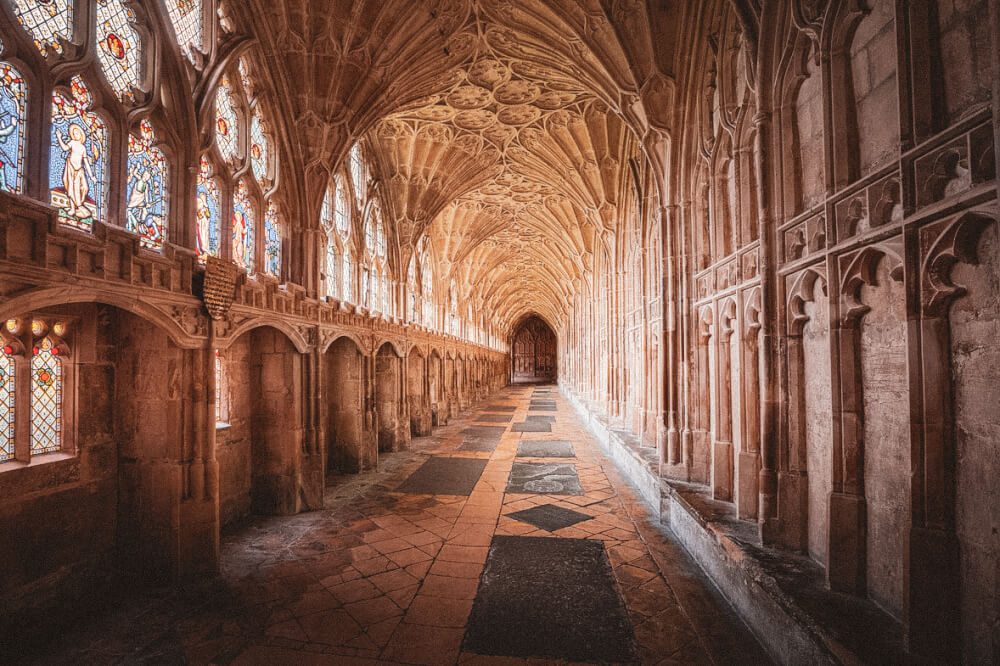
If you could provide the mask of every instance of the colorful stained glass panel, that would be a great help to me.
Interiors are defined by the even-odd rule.
[[[246,184],[241,180],[234,193],[233,204],[232,234],[233,238],[233,261],[239,266],[249,272],[254,272],[254,229],[255,219],[253,206],[250,200]]]
[[[252,169],[255,177],[262,184],[268,176],[269,152],[269,144],[265,132],[265,125],[259,105],[254,110],[250,127],[250,157]]]
[[[60,38],[68,41],[73,39],[73,0],[15,0],[13,9],[20,23],[32,37],[42,55],[48,55],[49,49],[59,54],[63,51]]]
[[[233,162],[237,156],[238,142],[238,118],[234,106],[230,84],[228,77],[223,76],[216,94],[216,142],[223,157],[229,162]]]
[[[165,0],[166,7],[175,33],[176,39],[182,53],[193,61],[193,49],[201,49],[203,44],[202,38],[203,30],[203,9],[201,0]]]
[[[15,450],[15,358],[7,353],[5,349],[0,349],[0,463],[14,458]]]
[[[270,203],[264,218],[264,252],[265,272],[276,277],[280,275],[281,253],[281,225],[277,207],[274,203]]]
[[[90,112],[91,96],[82,79],[78,75],[71,80],[71,96],[67,97],[59,92],[53,92],[49,173],[50,201],[58,209],[60,222],[88,231],[92,229],[95,220],[103,220],[106,210],[106,173],[107,133],[104,121],[95,113]]]
[[[208,255],[219,257],[219,228],[221,199],[217,183],[212,176],[212,169],[207,159],[203,155],[201,159],[196,194],[197,248],[198,255],[202,260]]]
[[[0,190],[21,193],[24,169],[23,161],[26,94],[27,90],[25,82],[17,70],[7,63],[0,61]]]
[[[31,402],[32,415],[31,422],[31,439],[30,450],[31,454],[39,454],[59,450],[62,443],[61,435],[62,417],[61,407],[62,395],[62,364],[58,356],[58,351],[48,336],[35,347],[32,361]]]
[[[162,247],[166,231],[168,170],[165,156],[154,144],[155,138],[152,126],[144,119],[140,124],[138,136],[130,134],[127,167],[128,171],[126,225],[128,230],[140,235],[142,244],[148,247],[157,248]]]
[[[96,0],[96,18],[98,47],[97,52],[98,58],[105,76],[119,100],[134,101],[133,89],[138,87],[140,79],[140,66],[141,44],[139,35],[133,26],[135,22],[135,15],[122,0]]]

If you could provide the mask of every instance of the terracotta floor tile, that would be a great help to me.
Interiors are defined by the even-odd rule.
[[[411,585],[417,584],[419,580],[402,569],[393,570],[377,574],[365,579],[384,593]]]
[[[401,609],[389,598],[384,595],[371,599],[344,605],[344,609],[360,624],[364,626],[376,623],[402,613]]]
[[[457,599],[427,596],[421,592],[412,601],[404,618],[404,623],[425,625],[437,627],[453,627],[460,628],[465,627],[473,603],[473,599]]]

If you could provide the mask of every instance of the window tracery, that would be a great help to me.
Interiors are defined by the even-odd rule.
[[[27,88],[26,84],[18,70],[8,63],[0,61],[0,190],[16,193],[21,193],[24,171],[24,136]]]
[[[217,89],[216,96],[216,142],[224,159],[231,163],[235,161],[237,155],[239,124],[235,109],[231,85],[227,75],[223,75],[222,79]]]
[[[366,194],[365,186],[366,184],[366,168],[360,152],[360,145],[355,143],[350,152],[350,172],[354,189],[355,198],[359,203],[365,200]]]
[[[121,0],[97,0],[96,7],[97,41],[97,55],[106,79],[111,86],[119,100],[132,102],[135,98],[133,91],[139,87],[141,47],[140,37],[134,27],[135,19],[134,12]]]
[[[42,55],[47,57],[50,48],[55,53],[63,54],[63,47],[60,40],[73,41],[73,0],[15,0],[13,9],[20,23],[31,36]]]
[[[219,257],[219,234],[220,208],[221,200],[218,185],[212,174],[212,168],[205,156],[201,156],[200,167],[196,191],[197,249],[198,257],[204,259],[209,255]]]
[[[95,220],[103,221],[106,211],[106,168],[107,136],[106,125],[99,115],[91,111],[92,97],[82,78],[76,75],[71,82],[71,96],[67,97],[58,91],[53,92],[52,105],[49,180],[51,203],[59,212],[59,222],[88,231],[92,229]]]
[[[127,166],[127,192],[126,229],[140,235],[142,244],[147,247],[158,248],[162,247],[165,237],[167,218],[168,169],[166,157],[155,145],[155,135],[152,127],[148,120],[141,120],[138,135],[130,133]]]
[[[265,243],[264,269],[266,273],[276,277],[280,276],[281,256],[281,223],[278,209],[274,202],[269,202],[267,211],[264,220]]]
[[[259,183],[263,184],[267,178],[269,161],[269,146],[265,131],[265,123],[259,105],[254,108],[250,128],[250,159],[253,172],[255,177]]]
[[[189,60],[194,61],[194,49],[201,50],[203,46],[203,5],[201,0],[164,0],[174,32],[177,43],[181,51]]]
[[[253,205],[245,181],[240,180],[234,192],[233,201],[232,228],[232,259],[240,267],[250,273],[254,272],[254,247],[255,217]]]

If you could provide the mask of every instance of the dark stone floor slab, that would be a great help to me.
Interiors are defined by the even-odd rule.
[[[500,443],[500,438],[466,438],[462,444],[457,449],[458,451],[471,452],[488,452],[492,453]]]
[[[485,406],[485,410],[491,412],[513,412],[516,410],[516,406],[505,405],[501,404],[493,404]]]
[[[548,531],[552,532],[592,519],[589,515],[552,504],[546,504],[537,506],[524,510],[511,513],[506,515],[520,521]]]
[[[506,492],[511,493],[534,494],[576,495],[584,495],[574,464],[570,463],[540,463],[514,462],[508,480]]]
[[[551,432],[551,425],[549,422],[531,421],[525,421],[525,422],[513,424],[511,431],[523,433],[526,432]]]
[[[499,656],[534,657],[586,662],[633,662],[637,660],[633,633],[623,602],[617,591],[610,563],[602,541],[540,537],[494,536],[464,636],[463,651]]]
[[[557,440],[541,441],[523,440],[519,442],[516,457],[523,457],[548,458],[571,458],[575,457],[575,453],[571,443],[569,441]]]
[[[469,437],[501,437],[506,430],[506,426],[469,426],[460,431],[460,433]]]
[[[481,414],[475,417],[474,421],[482,423],[507,423],[511,421],[513,417],[513,413],[501,414],[496,414],[488,413],[486,414]]]
[[[470,495],[481,475],[487,463],[487,459],[435,457],[430,458],[396,489],[400,492],[415,494]]]
[[[554,405],[552,406],[530,406],[527,411],[557,411],[557,409]]]
[[[556,417],[551,415],[528,415],[525,417],[525,421],[532,421],[541,422],[552,423],[556,421]]]
[[[536,400],[532,399],[534,400],[529,401],[529,406],[534,406],[539,405],[537,406],[549,405],[556,406],[556,400]]]

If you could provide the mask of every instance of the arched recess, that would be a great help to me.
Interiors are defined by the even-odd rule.
[[[375,468],[377,460],[377,444],[374,431],[366,425],[366,377],[368,364],[360,347],[351,337],[344,335],[334,340],[323,355],[323,365],[324,393],[327,397],[326,406],[326,456],[327,470],[356,473]]]
[[[512,358],[512,378],[514,382],[535,381],[553,381],[557,375],[557,337],[551,326],[538,315],[532,314],[524,318],[513,330],[510,346]]]
[[[432,349],[427,360],[427,380],[428,402],[431,413],[432,426],[437,427],[447,423],[447,406],[444,394],[445,389],[444,376],[444,367],[440,354],[436,349]]]
[[[269,325],[245,331],[222,352],[222,388],[229,406],[228,427],[218,432],[220,484],[225,522],[240,520],[250,515],[288,515],[304,509],[299,479],[302,466],[303,408],[302,384],[304,367],[303,356],[284,332]]]
[[[407,412],[404,400],[403,359],[391,343],[385,342],[375,354],[375,394],[378,452],[398,451],[404,449],[408,441]]]
[[[431,409],[427,394],[427,362],[423,352],[419,347],[413,347],[406,359],[406,396],[409,412],[409,426],[410,432],[413,437],[427,436],[431,433],[432,423]]]

